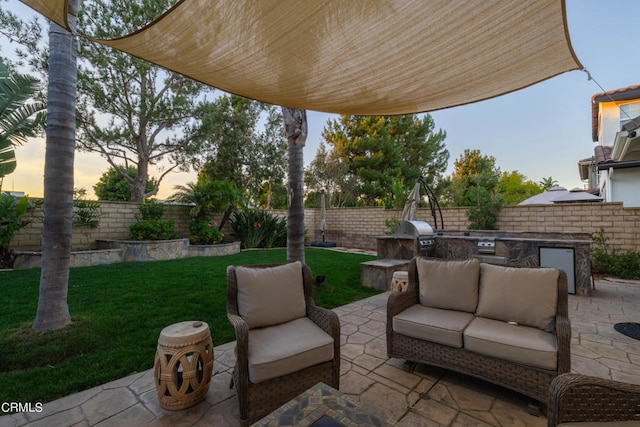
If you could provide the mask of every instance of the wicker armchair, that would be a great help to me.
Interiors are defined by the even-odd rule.
[[[335,389],[339,389],[340,365],[340,324],[337,314],[330,310],[318,307],[313,303],[312,294],[314,282],[311,271],[307,265],[298,262],[290,264],[247,266],[229,266],[227,270],[227,317],[235,329],[236,339],[236,359],[231,386],[236,387],[242,421],[254,421],[267,414],[319,382],[323,382]],[[255,326],[255,318],[251,319],[247,313],[247,295],[254,298],[253,305],[267,303],[271,300],[272,304],[262,308],[265,316],[278,316],[289,308],[282,306],[284,300],[290,300],[291,288],[289,282],[295,282],[295,288],[303,287],[299,291],[302,317],[291,321],[278,323],[281,319],[271,320],[272,324]],[[281,354],[289,347],[300,347],[301,342],[307,340],[310,334],[301,331],[299,322],[304,322],[303,328],[317,329],[311,335],[318,334],[325,340],[322,346],[323,356],[314,358],[310,353],[317,352],[317,347],[306,350],[305,355],[287,353]],[[284,280],[278,271],[290,267],[294,268],[294,280]],[[267,288],[268,295],[255,296]],[[271,347],[271,353],[265,351],[265,347]],[[249,284],[252,288],[247,288],[247,281],[254,282]]]
[[[578,425],[582,422],[590,422],[592,426],[611,421],[636,421],[630,425],[640,425],[640,385],[630,384],[573,373],[566,373],[555,378],[550,385],[548,409],[548,427],[555,427],[561,424]]]

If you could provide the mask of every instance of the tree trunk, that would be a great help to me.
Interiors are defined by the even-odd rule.
[[[307,121],[306,110],[282,107],[285,130],[288,140],[288,182],[289,190],[287,232],[287,262],[305,261],[304,244],[304,211],[303,150],[307,135]]]
[[[72,231],[75,136],[75,110],[77,71],[77,41],[75,36],[51,21],[49,35],[50,54],[49,59],[49,73],[44,182],[44,217],[42,237],[42,264],[37,312],[33,330],[51,330],[61,328],[71,323],[67,300],[69,271],[72,240]],[[78,9],[80,0],[71,0],[68,4],[68,21],[73,33],[75,33]]]

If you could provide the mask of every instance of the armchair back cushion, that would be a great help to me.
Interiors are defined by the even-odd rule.
[[[266,268],[236,267],[238,313],[247,323],[250,329],[280,324],[306,316],[306,306],[303,285],[302,263],[297,262]]]
[[[522,268],[508,267],[481,263],[479,300],[476,315],[482,317],[534,327],[552,333],[555,329],[555,319],[557,308],[559,269],[554,268]]]
[[[420,257],[416,259],[419,288],[419,300],[422,305],[435,308],[462,311],[472,313],[476,310],[478,302],[478,287],[480,272],[480,262],[476,259],[472,259],[460,261],[453,261],[433,260]]]

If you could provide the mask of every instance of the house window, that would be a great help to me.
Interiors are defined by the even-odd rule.
[[[632,103],[626,104],[620,106],[620,129],[627,123],[631,121],[631,119],[635,118],[640,116],[640,102],[636,102]]]

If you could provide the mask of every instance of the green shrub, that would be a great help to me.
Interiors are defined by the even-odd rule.
[[[194,245],[208,245],[221,243],[224,241],[224,237],[218,228],[216,223],[203,219],[198,219],[190,222],[189,227],[190,234],[189,239],[190,243]]]
[[[150,221],[157,220],[161,220],[164,213],[165,206],[152,199],[144,201],[140,206],[139,211],[143,221],[150,220]]]
[[[174,230],[174,221],[145,220],[147,221],[141,221],[130,226],[129,239],[132,240],[142,241],[147,240],[168,240],[175,239],[178,237]]]
[[[615,254],[613,264],[611,267],[611,273],[615,276],[622,279],[640,279],[640,253],[632,251]]]
[[[81,200],[75,200],[73,203],[74,207],[73,216],[73,222],[74,224],[82,227],[97,228],[99,224],[99,219],[101,215],[100,210],[100,203],[95,201]]]
[[[11,195],[0,193],[0,269],[12,267],[14,257],[14,252],[8,247],[13,237],[15,232],[29,224],[30,222],[21,219],[29,207],[29,203],[27,197],[17,198]]]
[[[608,239],[605,235],[602,228],[592,236],[593,246],[591,253],[592,267],[594,272],[600,274],[611,274],[622,279],[640,279],[640,253],[633,251],[623,252],[619,252],[615,250],[609,251]]]
[[[263,210],[257,209],[240,212],[235,214],[231,221],[233,229],[243,248],[261,248],[284,247],[287,243],[287,230],[286,219],[271,214]]]

